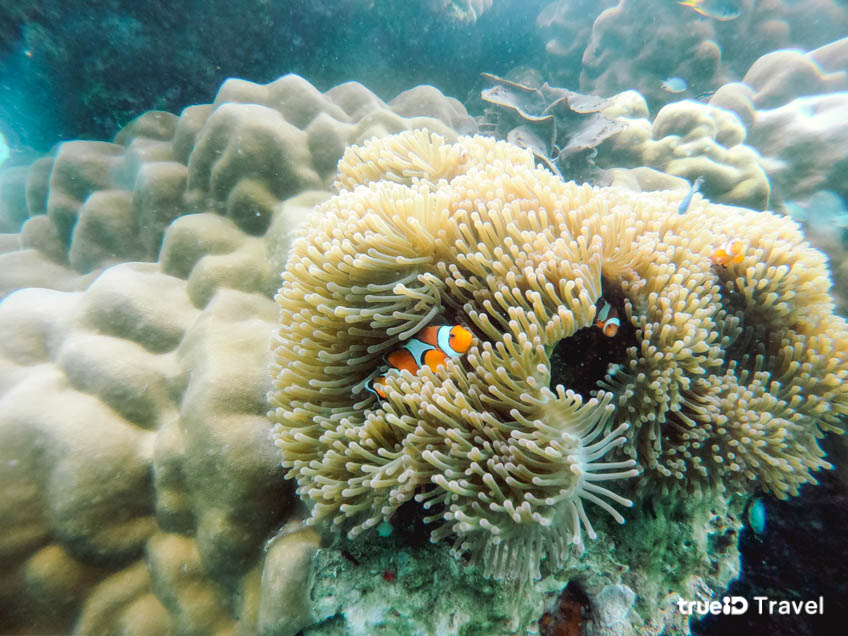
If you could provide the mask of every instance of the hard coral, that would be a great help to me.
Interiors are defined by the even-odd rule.
[[[567,183],[534,166],[531,154],[504,143],[477,137],[451,144],[425,132],[410,132],[350,149],[340,163],[339,194],[321,206],[293,245],[277,298],[282,318],[274,346],[272,403],[276,442],[300,495],[312,504],[312,522],[327,520],[354,536],[392,517],[401,505],[414,499],[428,509],[434,542],[455,535],[457,551],[470,550],[491,576],[538,576],[541,557],[554,568],[564,560],[569,543],[583,549],[581,527],[595,536],[582,502],[591,501],[622,521],[610,502],[631,503],[597,482],[633,476],[632,459],[603,460],[617,446],[647,469],[641,484],[765,488],[785,497],[825,465],[816,440],[824,431],[838,431],[838,417],[848,411],[848,328],[833,314],[824,257],[804,243],[795,225],[779,217],[695,201],[687,214],[679,215],[677,193],[634,194]],[[355,391],[380,362],[381,356],[437,318],[467,325],[477,337],[467,355],[438,369],[388,374],[385,402]],[[600,296],[620,306],[624,323],[615,343],[598,348],[600,367],[587,364],[587,352],[573,345],[592,324]],[[709,255],[731,237],[745,241],[744,259],[728,268],[713,265]],[[573,372],[580,385],[552,386],[552,358],[575,368],[600,368],[592,378]]]
[[[712,200],[761,210],[768,206],[770,189],[769,181],[756,150],[745,143],[746,131],[741,121],[733,112],[689,100],[672,103],[662,108],[651,123],[647,118],[647,110],[641,97],[633,92],[627,92],[610,99],[612,105],[604,110],[605,114],[625,128],[601,147],[597,162],[602,166],[622,167],[622,161],[633,166],[646,166],[693,181],[699,177],[704,178],[703,193]]]
[[[780,50],[769,53],[756,60],[745,75],[743,81],[724,84],[710,100],[709,105],[734,112],[747,128],[747,144],[758,151],[760,164],[771,185],[771,205],[777,210],[787,201],[802,200],[823,189],[833,190],[844,198],[848,197],[848,169],[846,165],[844,148],[848,142],[848,126],[842,114],[848,105],[848,36],[806,53],[796,50]]]
[[[273,298],[288,249],[290,230],[330,193],[317,188],[330,187],[343,148],[371,136],[422,125],[452,134],[449,124],[425,115],[427,108],[468,119],[455,103],[431,88],[428,102],[401,116],[362,85],[350,82],[323,93],[292,74],[264,86],[233,80],[225,84],[213,105],[192,106],[177,116],[155,111],[140,116],[110,143],[71,141],[30,167],[0,174],[0,232],[0,250],[0,546],[0,633],[296,633],[311,620],[306,586],[317,537],[313,529],[299,530],[292,494],[267,437],[268,341],[278,313]],[[268,535],[291,515],[294,523],[268,542]]]

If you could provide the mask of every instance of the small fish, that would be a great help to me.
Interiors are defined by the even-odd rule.
[[[740,240],[735,238],[729,240],[715,250],[711,256],[711,259],[715,265],[719,265],[726,268],[731,264],[739,264],[744,258],[744,245]]]
[[[697,94],[694,98],[694,100],[708,102],[711,97],[715,94],[717,89],[710,89]]]
[[[695,193],[699,192],[700,188],[704,180],[700,175],[692,184],[688,192],[681,201],[678,211],[680,215],[684,214],[688,209],[693,197]]]
[[[680,77],[674,77],[670,77],[662,82],[661,87],[666,91],[670,93],[683,93],[688,87],[686,80]]]
[[[701,15],[720,21],[729,21],[738,18],[741,14],[741,9],[737,1],[731,0],[679,0],[678,4],[688,7],[695,11]]]
[[[755,498],[748,508],[747,516],[750,528],[757,535],[761,535],[764,533],[766,524],[766,511],[763,499],[759,498]]]
[[[470,331],[460,325],[432,325],[424,328],[396,349],[385,355],[385,363],[379,367],[361,383],[354,388],[354,393],[364,389],[375,394],[379,398],[384,399],[388,396],[385,388],[386,374],[392,369],[407,370],[414,374],[424,365],[435,371],[449,357],[458,357],[468,351],[473,337]]]
[[[600,329],[605,336],[612,338],[617,334],[621,323],[618,313],[615,307],[602,297],[596,305],[596,313],[594,325]]]

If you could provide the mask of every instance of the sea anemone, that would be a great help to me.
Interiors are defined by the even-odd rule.
[[[613,504],[632,504],[605,484],[635,476],[637,460],[646,470],[639,484],[762,486],[781,494],[795,489],[825,464],[816,440],[822,429],[836,430],[836,414],[846,412],[846,331],[844,321],[831,315],[824,264],[787,220],[698,202],[682,217],[671,193],[641,194],[575,185],[534,167],[532,155],[507,143],[469,136],[452,145],[424,131],[413,131],[349,149],[339,164],[338,194],[319,207],[293,243],[277,299],[282,315],[273,348],[271,412],[284,467],[311,508],[311,522],[325,521],[353,537],[393,517],[404,503],[419,502],[433,541],[452,540],[456,552],[469,551],[491,577],[540,577],[540,561],[555,569],[567,558],[569,545],[584,551],[583,533],[596,537],[584,504],[591,502],[623,523]],[[434,320],[463,325],[475,335],[468,353],[437,368],[387,373],[384,400],[358,390],[387,354]],[[726,270],[711,265],[710,253],[730,236],[745,237],[746,258]],[[620,334],[608,339],[592,324],[602,296],[621,310]],[[777,248],[792,248],[792,259],[810,269],[788,279]]]

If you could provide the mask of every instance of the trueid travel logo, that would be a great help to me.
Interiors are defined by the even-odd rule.
[[[765,596],[754,596],[750,603],[745,597],[737,596],[725,596],[720,599],[709,601],[697,601],[680,598],[677,601],[679,612],[684,615],[740,615],[745,614],[752,608],[760,615],[824,615],[824,603],[822,595],[816,600],[775,600]]]

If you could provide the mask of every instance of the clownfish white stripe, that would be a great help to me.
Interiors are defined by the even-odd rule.
[[[413,338],[404,343],[403,347],[411,354],[417,366],[420,367],[424,365],[424,356],[426,353],[435,348],[433,346],[420,341],[420,340]]]
[[[614,337],[617,333],[621,323],[618,313],[614,306],[602,297],[598,301],[596,308],[595,326],[599,328],[606,337]]]

